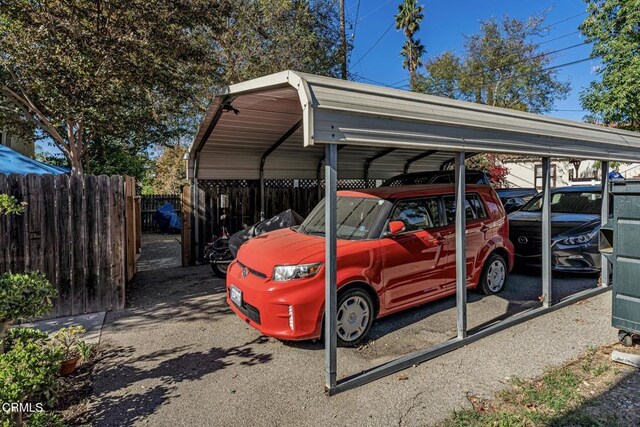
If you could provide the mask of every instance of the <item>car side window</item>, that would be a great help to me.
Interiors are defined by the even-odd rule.
[[[456,209],[455,196],[444,196],[443,199],[447,221],[448,224],[454,224],[455,222]],[[465,214],[467,220],[472,220],[477,218],[474,210],[470,201],[470,196],[467,196],[465,202]]]
[[[404,200],[398,202],[391,216],[392,221],[398,220],[404,222],[406,231],[412,231],[423,230],[439,226],[440,222],[437,198],[426,198],[428,199]]]
[[[467,196],[467,201],[470,202],[475,214],[475,218],[486,218],[487,216],[485,208],[483,203],[478,194],[472,194]]]

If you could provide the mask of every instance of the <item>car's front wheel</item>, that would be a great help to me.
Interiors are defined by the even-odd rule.
[[[364,340],[370,329],[374,319],[374,306],[370,296],[365,290],[354,288],[356,289],[350,289],[343,293],[339,294],[336,320],[337,342],[339,346],[357,346]]]
[[[508,269],[507,267],[507,263],[501,255],[497,254],[492,254],[487,261],[479,284],[479,290],[486,295],[493,295],[499,293],[504,290],[506,282]]]

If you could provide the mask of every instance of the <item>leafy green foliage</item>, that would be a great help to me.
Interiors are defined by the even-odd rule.
[[[220,61],[223,71],[221,80],[225,85],[289,69],[335,77],[340,74],[341,52],[338,9],[337,2],[328,0],[232,0],[229,14],[224,31],[218,40]]]
[[[640,0],[586,0],[589,14],[580,28],[587,41],[593,43],[592,58],[601,58],[601,64],[596,70],[600,80],[592,82],[588,88],[581,93],[581,104],[594,114],[591,119],[605,124],[636,131],[640,130]]]
[[[50,282],[42,273],[36,272],[17,274],[4,273],[0,275],[0,322],[12,321],[41,315],[47,313],[51,308],[51,299],[57,297],[57,292]]]
[[[548,112],[553,106],[555,101],[565,98],[569,91],[569,84],[559,81],[556,70],[546,69],[554,58],[530,38],[545,32],[544,19],[538,16],[523,20],[510,18],[505,16],[500,23],[493,18],[482,22],[479,33],[466,36],[465,51],[461,57],[450,51],[428,60],[425,66],[426,74],[419,77],[415,87],[416,91],[500,107],[537,113]]]
[[[82,326],[78,325],[73,325],[75,326],[63,327],[51,335],[51,343],[52,347],[60,350],[65,360],[76,356],[80,354],[78,344],[80,343],[79,336],[86,332]]]
[[[21,215],[24,211],[26,203],[20,203],[15,197],[5,194],[0,194],[0,215]]]
[[[151,186],[151,194],[179,194],[183,186],[187,183],[185,170],[186,171],[184,156],[187,151],[187,147],[179,146],[168,147],[164,148],[162,152],[155,161],[153,172],[154,175]]]
[[[418,6],[417,0],[403,0],[398,7],[398,12],[395,16],[395,29],[402,30],[407,40],[404,43],[400,54],[404,57],[403,64],[403,68],[408,69],[410,73],[410,86],[412,90],[415,88],[418,68],[422,66],[422,58],[425,53],[425,49],[419,40],[414,38],[416,32],[420,30],[420,25],[424,17],[423,11],[425,6]]]
[[[227,3],[208,0],[139,0],[73,1],[58,0],[50,1],[6,0],[0,10],[0,87],[1,121],[36,126],[54,141],[77,171],[81,171],[89,146],[99,137],[111,136],[123,139],[151,140],[164,139],[181,130],[183,116],[193,109],[194,101],[206,98],[218,75],[219,64],[215,49],[215,41],[225,20]]]
[[[9,330],[8,334],[5,341],[5,351],[11,351],[15,346],[17,342],[21,343],[25,345],[29,343],[42,343],[48,338],[48,334],[37,329],[29,328],[16,327]]]
[[[57,349],[47,347],[37,342],[27,342],[17,341],[11,350],[0,355],[0,402],[24,402],[28,401],[52,404],[54,400],[57,383],[57,376],[62,358],[62,352]]]
[[[65,423],[63,417],[59,414],[52,412],[46,412],[37,412],[30,415],[27,425],[29,427],[65,427]]]

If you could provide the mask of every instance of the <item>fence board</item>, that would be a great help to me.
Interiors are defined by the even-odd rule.
[[[86,274],[87,266],[87,242],[88,240],[86,222],[86,207],[84,189],[84,181],[80,175],[72,175],[70,180],[71,212],[74,233],[72,237],[73,254],[74,258],[73,265],[72,314],[76,314],[83,313],[87,302]]]
[[[70,315],[72,311],[73,281],[72,269],[73,263],[72,227],[70,203],[71,199],[70,194],[70,180],[68,175],[59,175],[55,177],[56,193],[56,208],[57,214],[56,218],[58,243],[57,248],[58,248],[56,260],[57,262],[56,271],[58,295],[56,302],[56,315],[60,316],[69,314]]]
[[[25,267],[24,258],[25,234],[25,215],[13,215],[8,217],[9,231],[9,271],[14,272],[23,272]],[[13,174],[8,177],[7,188],[8,194],[14,196],[19,201],[23,203],[24,199],[23,176]]]
[[[194,261],[191,255],[192,254],[191,235],[191,221],[192,217],[191,200],[191,185],[185,185],[182,190],[181,199],[182,197],[182,265],[185,266],[191,265]]]
[[[42,272],[50,279],[53,284],[57,283],[56,259],[59,248],[57,236],[58,230],[56,226],[56,208],[55,204],[56,198],[55,184],[53,175],[43,175],[41,181],[42,203],[43,214],[41,218],[42,222],[41,235],[41,243],[43,250]]]
[[[97,294],[94,301],[96,306],[103,307],[107,309],[111,309],[111,301],[110,294],[112,290],[112,284],[110,279],[111,271],[111,249],[110,216],[111,212],[110,199],[110,191],[109,187],[110,183],[109,177],[100,175],[97,179],[97,192],[99,199],[99,204],[98,215],[96,220],[97,228],[96,226],[97,233],[100,237],[101,244],[98,245],[97,259],[98,271],[98,278]]]
[[[103,242],[99,241],[104,238],[98,229],[102,198],[98,189],[96,176],[86,176],[85,180],[84,196],[85,194],[86,226],[85,235],[87,240],[86,247],[86,252],[82,254],[86,258],[87,266],[85,281],[86,298],[88,303],[87,311],[96,311],[97,307],[96,301],[99,287],[99,248]]]
[[[122,177],[111,177],[111,194],[110,198],[111,202],[111,219],[110,228],[111,226],[112,270],[111,299],[112,307],[119,309],[124,308],[125,302],[125,270],[124,241],[125,237],[124,210],[124,183]]]

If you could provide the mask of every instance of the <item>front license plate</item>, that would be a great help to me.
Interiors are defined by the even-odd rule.
[[[238,306],[242,307],[242,291],[236,287],[237,286],[232,285],[230,291],[230,297],[233,302]]]

